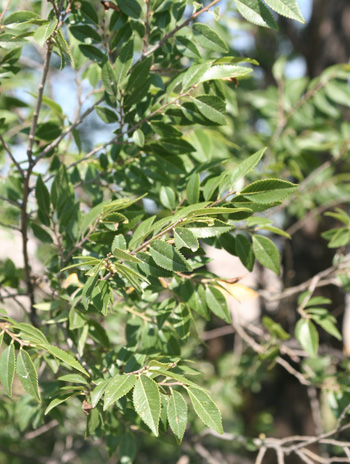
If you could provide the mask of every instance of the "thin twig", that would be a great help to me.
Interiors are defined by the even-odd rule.
[[[154,46],[143,54],[143,57],[146,57],[152,54],[157,50],[163,46],[167,41],[169,39],[175,35],[178,31],[185,27],[191,22],[199,16],[207,11],[221,0],[215,0],[210,3],[210,4],[193,14],[186,20],[182,23],[176,27],[162,38],[159,43]]]
[[[5,141],[2,135],[0,133],[0,140],[2,143],[5,149],[10,157],[12,161],[23,178],[24,175],[24,172],[20,165],[15,158],[10,149],[8,145]]]
[[[0,26],[1,28],[1,23],[4,16],[6,12],[9,7],[10,1],[12,0],[7,0],[7,1],[1,14],[0,15]]]
[[[92,371],[85,361],[80,355],[73,341],[69,336],[65,328],[62,324],[58,324],[62,332],[63,333],[68,346],[75,354],[77,358],[80,363],[90,375],[92,375]]]
[[[48,41],[47,45],[47,49],[44,63],[42,77],[38,89],[38,95],[35,110],[33,115],[31,128],[29,136],[29,141],[27,149],[27,156],[31,167],[33,163],[32,158],[33,147],[35,139],[35,134],[37,126],[39,115],[41,109],[44,89],[46,81],[48,76],[50,61],[52,54],[52,44]],[[37,162],[36,160],[34,164]]]
[[[2,200],[10,204],[19,208],[21,208],[21,204],[18,202],[10,199],[3,196],[0,196],[0,200]]]
[[[56,420],[53,420],[35,430],[30,432],[27,432],[24,437],[26,440],[30,440],[35,438],[39,436],[56,427],[60,423]]]
[[[81,124],[86,117],[94,110],[95,106],[99,105],[103,100],[104,102],[104,97],[102,97],[90,107],[73,123],[61,133],[59,137],[58,137],[52,142],[37,156],[35,161],[36,163],[41,159],[46,156],[49,152],[59,144],[65,136],[72,132],[77,126]]]
[[[255,464],[262,464],[263,460],[264,457],[267,451],[267,449],[264,445],[263,447],[261,447],[259,451],[256,459]]]
[[[10,224],[8,224],[1,222],[0,221],[0,226],[3,227],[18,231],[20,232],[22,230],[18,227]]]

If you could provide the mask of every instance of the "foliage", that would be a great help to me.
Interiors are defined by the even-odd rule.
[[[328,360],[319,356],[319,331],[341,340],[335,317],[325,306],[332,301],[312,295],[324,278],[337,280],[337,285],[349,289],[348,258],[344,251],[350,242],[349,217],[341,207],[327,214],[342,224],[323,233],[330,249],[337,249],[333,267],[294,291],[301,294],[293,311],[301,317],[288,330],[268,316],[263,319],[262,337],[256,341],[234,318],[226,299],[239,276],[219,277],[208,270],[207,245],[226,250],[252,272],[255,263],[281,276],[281,244],[293,234],[293,224],[287,232],[273,222],[277,212],[299,221],[349,200],[349,123],[343,121],[344,105],[349,103],[349,65],[334,66],[312,81],[286,78],[282,58],[273,67],[277,86],[257,90],[253,77],[256,60],[238,56],[228,39],[226,20],[213,8],[219,0],[206,5],[184,0],[119,0],[115,2],[57,1],[52,0],[46,13],[40,2],[31,2],[29,10],[10,9],[0,20],[1,61],[0,135],[2,161],[10,161],[1,180],[2,225],[21,235],[24,266],[16,266],[10,258],[1,263],[1,329],[0,381],[2,385],[1,417],[17,431],[10,439],[5,430],[0,436],[10,442],[7,452],[25,430],[46,430],[47,424],[60,424],[66,434],[84,434],[72,424],[86,415],[85,437],[99,438],[111,456],[117,451],[119,462],[130,463],[137,459],[137,439],[143,440],[145,449],[152,433],[160,443],[190,441],[206,425],[215,436],[223,434],[222,411],[225,429],[237,431],[232,419],[234,380],[244,376],[244,362],[257,371],[245,373],[256,385],[264,381],[259,369],[280,363],[303,384],[326,389],[326,378],[334,382],[333,407],[339,417],[347,397],[346,364],[331,376],[319,366]],[[201,373],[204,329],[209,320],[231,325],[249,347],[239,367],[241,374],[225,372],[225,358],[218,367],[219,375]],[[237,11],[252,24],[277,29],[276,14],[304,22],[296,0],[235,0]],[[76,79],[77,91],[66,90],[66,99],[79,98],[76,115],[66,115],[65,102],[55,95],[55,81],[62,72],[68,86]],[[294,358],[285,341],[294,335],[306,357],[296,371],[282,356]],[[34,275],[28,242],[36,243],[41,261],[39,275]],[[269,448],[269,443],[260,440],[241,442],[248,451]],[[37,75],[32,69],[35,53],[43,56],[37,92]],[[12,299],[25,311],[23,317],[17,316],[8,302]],[[321,152],[330,152],[332,161],[321,162]],[[202,23],[202,14],[211,11],[215,17]],[[95,144],[95,131],[88,122],[104,135]],[[343,415],[335,431],[341,429]]]

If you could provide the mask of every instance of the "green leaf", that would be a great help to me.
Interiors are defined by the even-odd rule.
[[[105,56],[103,52],[95,46],[91,45],[83,44],[79,44],[79,49],[83,55],[93,61],[103,61]]]
[[[142,265],[140,262],[138,266],[141,270],[146,276],[151,277],[172,277],[172,273],[170,271],[166,270],[163,268],[158,266],[150,255],[145,253],[140,252],[138,255],[142,260]]]
[[[111,405],[124,396],[135,386],[137,380],[137,376],[133,374],[125,375],[127,374],[121,375],[118,374],[110,380],[105,390],[104,401],[104,405],[103,409],[105,410]]]
[[[267,316],[263,316],[262,321],[264,325],[271,335],[281,340],[286,340],[290,339],[290,335],[284,330],[280,324],[274,321],[274,320]]]
[[[191,313],[187,305],[180,303],[174,311],[173,316],[173,325],[180,338],[181,342],[186,342],[190,334],[191,317]]]
[[[44,413],[44,415],[46,415],[53,409],[64,402],[65,402],[74,395],[70,393],[68,393],[58,398],[56,398],[51,401],[46,409]]]
[[[171,187],[167,186],[162,186],[160,190],[160,200],[161,202],[164,207],[171,210],[175,209],[176,203],[176,196],[174,191]]]
[[[98,271],[89,277],[85,284],[83,288],[82,295],[82,302],[86,310],[88,309],[89,304],[91,300],[93,290],[97,282],[99,276]]]
[[[15,325],[20,331],[20,333],[22,340],[27,340],[32,343],[37,344],[46,344],[49,342],[48,341],[44,334],[38,329],[27,323],[19,323]]]
[[[205,63],[194,64],[184,73],[183,82],[183,90],[185,90],[191,87],[200,83],[204,75],[210,70],[211,64],[210,62],[203,62]]]
[[[50,195],[48,190],[42,179],[42,177],[39,173],[36,184],[35,190],[35,194],[38,206],[38,215],[40,220],[44,225],[49,226],[50,224]]]
[[[119,436],[120,437],[119,460],[120,464],[131,464],[133,463],[136,456],[137,451],[136,442],[134,435],[130,433],[126,433]]]
[[[150,253],[156,264],[161,267],[167,270],[172,271],[186,272],[192,270],[189,264],[181,254],[171,245],[164,241],[160,240],[154,240],[150,246]]]
[[[189,229],[185,228],[180,228],[180,227],[174,229],[174,239],[176,248],[179,250],[183,247],[189,248],[190,249],[194,252],[198,250],[199,246],[199,242],[195,236]]]
[[[137,19],[139,18],[142,12],[141,6],[140,5],[137,0],[117,0],[117,3],[119,7],[122,11],[124,13],[128,16],[132,18]]]
[[[139,129],[135,131],[132,136],[134,142],[136,146],[141,147],[143,147],[145,143],[145,137],[143,133],[140,129]]]
[[[66,41],[63,35],[61,30],[58,30],[56,37],[57,42],[60,49],[62,53],[64,52],[70,60],[72,68],[74,69],[75,67],[74,57],[73,56],[67,42]],[[61,70],[64,66],[64,63],[61,63]]]
[[[243,265],[251,272],[253,269],[255,258],[254,260],[254,255],[251,242],[250,242],[248,238],[241,234],[237,234],[235,238],[236,242],[235,241],[237,255],[240,259]]]
[[[40,46],[44,46],[44,45],[54,31],[56,27],[58,22],[57,19],[55,19],[49,22],[49,23],[39,27],[35,32],[33,36],[33,38]]]
[[[276,201],[280,201],[285,199],[293,192],[298,189],[298,185],[283,180],[277,179],[262,179],[254,182],[250,184],[241,191],[240,194],[251,201],[259,203],[272,203]]]
[[[102,120],[104,122],[108,124],[114,123],[118,122],[118,117],[116,113],[110,109],[106,107],[99,106],[95,106],[95,111],[96,109],[97,114]]]
[[[220,98],[216,96],[210,95],[199,95],[193,100],[200,113],[208,119],[213,122],[220,125],[226,125],[226,106],[225,101]]]
[[[82,1],[81,4],[81,12],[89,19],[96,24],[98,24],[99,19],[95,9],[92,5],[92,4],[87,1]]]
[[[231,322],[231,318],[229,310],[226,299],[222,292],[217,288],[209,285],[206,289],[206,301],[208,306],[213,313],[226,322],[230,324]]]
[[[193,173],[190,177],[188,181],[186,189],[187,201],[190,205],[198,203],[199,199],[200,189],[200,177],[198,173]]]
[[[207,71],[202,74],[196,83],[197,84],[208,81],[213,80],[220,80],[224,79],[224,80],[241,77],[245,76],[253,71],[251,68],[241,66],[231,65],[215,65],[210,67]]]
[[[184,435],[186,429],[187,421],[187,412],[188,410],[186,402],[181,394],[177,391],[173,391],[171,396],[168,402],[167,413],[169,424],[175,436],[178,443],[180,444]]]
[[[341,227],[343,228],[339,228],[333,236],[328,245],[329,248],[336,248],[348,245],[350,242],[350,231],[349,227]]]
[[[134,232],[129,244],[129,249],[133,250],[135,248],[141,244],[144,239],[148,234],[151,227],[156,217],[157,216],[152,216],[148,218],[145,221],[141,222]]]
[[[79,25],[71,25],[69,29],[72,34],[75,38],[81,42],[85,42],[87,38],[89,41],[90,39],[96,42],[101,42],[101,37],[97,31],[94,28],[87,24],[81,24]]]
[[[61,135],[61,127],[56,122],[52,121],[48,121],[48,122],[38,124],[37,129],[35,135],[38,138],[45,141],[51,141],[55,139],[60,135]]]
[[[262,1],[258,0],[235,0],[236,5],[239,12],[246,20],[256,25],[271,28],[278,31],[278,27],[274,18],[270,11]]]
[[[81,384],[85,384],[87,385],[88,383],[85,378],[78,374],[69,374],[58,377],[58,380],[66,382],[77,383]]]
[[[41,402],[41,399],[38,387],[38,378],[36,370],[34,365],[28,353],[22,349],[18,352],[17,360],[16,373],[24,389],[34,398],[39,402]]]
[[[132,37],[121,49],[117,59],[114,66],[116,79],[118,87],[122,84],[132,66],[134,47],[134,41]]]
[[[114,70],[112,66],[108,60],[104,63],[104,64],[101,71],[101,76],[104,87],[107,94],[116,97],[116,96],[118,92],[118,87],[117,78]]]
[[[39,18],[39,16],[35,13],[31,11],[27,11],[23,10],[25,11],[16,11],[10,14],[3,20],[3,24],[6,25],[25,22],[35,18]]]
[[[240,163],[230,172],[227,180],[223,186],[221,186],[221,190],[225,190],[227,188],[231,189],[237,181],[243,177],[245,177],[248,173],[252,171],[260,161],[263,155],[267,148],[263,148]]]
[[[199,51],[194,42],[190,40],[183,36],[182,36],[176,36],[177,46],[178,50],[179,49],[180,53],[187,57],[194,59],[202,58],[201,57],[201,55]]]
[[[136,383],[133,394],[133,401],[135,409],[138,414],[148,427],[151,429],[155,436],[158,436],[159,420],[160,419],[161,407],[160,395],[157,383],[153,380],[145,375],[141,374]]]
[[[197,389],[200,389],[205,390],[193,382],[182,375],[163,368],[157,366],[153,367],[149,366],[149,370],[156,373],[175,380],[185,385],[191,386]]]
[[[276,227],[269,225],[264,225],[256,228],[258,229],[255,230],[259,230],[261,229],[266,230],[285,237],[289,239],[291,239],[291,236],[286,232]]]
[[[266,237],[259,235],[253,235],[253,250],[256,258],[261,264],[274,272],[278,275],[280,275],[280,256],[277,248],[271,240]]]
[[[344,223],[345,225],[350,226],[350,216],[344,211],[339,208],[335,208],[337,212],[338,213],[331,212],[327,212],[326,211],[325,216],[333,217]]]
[[[130,92],[131,93],[144,86],[147,78],[148,78],[150,70],[152,63],[152,57],[149,57],[136,64],[133,68],[129,76],[126,88],[126,92]],[[116,74],[119,72],[116,68]],[[117,77],[119,83],[119,78]]]
[[[223,222],[219,220],[215,220],[212,226],[194,227],[188,227],[189,230],[198,238],[204,238],[217,237],[224,233],[231,231],[234,227],[234,225],[230,225]]]
[[[86,375],[90,375],[87,372],[77,360],[72,356],[70,354],[55,346],[47,344],[41,344],[42,348],[57,358],[79,371]]]
[[[264,0],[267,5],[276,12],[281,15],[289,18],[294,19],[302,23],[306,23],[300,11],[298,4],[296,0]]]
[[[219,409],[207,393],[199,389],[189,388],[188,391],[193,407],[195,411],[204,424],[219,434],[223,434],[221,415]]]
[[[50,234],[43,228],[37,224],[33,222],[31,222],[30,225],[34,234],[37,239],[44,243],[53,243],[53,240]]]
[[[216,32],[209,26],[205,24],[201,23],[195,23],[192,28],[195,36],[195,40],[198,44],[207,49],[218,52],[224,53],[228,53],[228,48],[226,44]]]
[[[5,389],[8,395],[12,397],[12,386],[14,378],[16,361],[15,358],[15,351],[14,346],[12,343],[1,353],[0,360],[0,381]]]
[[[313,321],[321,327],[328,333],[333,336],[337,339],[341,341],[342,340],[342,336],[336,326],[333,322],[331,318],[332,318],[332,316],[328,314],[327,315],[328,311],[327,310],[325,315],[321,314],[312,314],[311,317]],[[311,313],[314,308],[309,308],[311,309],[306,311],[306,312]]]
[[[304,318],[298,320],[295,329],[295,335],[300,344],[308,354],[311,358],[317,356],[319,340],[318,334],[317,330],[312,322],[308,319],[302,319]]]
[[[102,380],[94,389],[91,393],[91,403],[93,408],[95,408],[100,400],[105,391],[111,380],[109,379],[104,379],[106,380]]]
[[[113,255],[118,258],[130,262],[138,263],[142,263],[142,261],[138,258],[123,250],[119,248],[114,246],[112,249]]]

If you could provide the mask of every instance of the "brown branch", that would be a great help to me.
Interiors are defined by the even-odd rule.
[[[32,346],[31,343],[27,342],[24,341],[20,339],[12,332],[8,329],[9,325],[9,324],[5,322],[6,323],[0,323],[0,327],[1,331],[3,331],[8,335],[10,336],[12,340],[17,342],[19,343],[21,347],[27,346],[28,347]]]
[[[0,27],[2,27],[1,25],[2,19],[3,19],[6,12],[9,7],[10,3],[11,0],[7,0],[7,1],[1,14],[0,15]]]
[[[314,279],[317,277],[317,281],[315,287],[316,288],[332,284],[335,285],[339,285],[335,279],[337,272],[344,270],[348,270],[350,266],[350,253],[344,256],[343,262],[336,265],[328,268],[315,275],[314,277],[296,286],[288,288],[281,292],[282,293],[272,294],[263,290],[258,291],[261,296],[268,301],[277,301],[285,299],[309,289]]]
[[[30,308],[31,314],[30,318],[33,325],[37,327],[38,323],[36,313],[36,309],[34,306],[35,303],[34,288],[31,276],[31,269],[28,251],[28,218],[27,209],[29,193],[29,181],[31,170],[31,166],[29,166],[27,173],[23,180],[23,200],[21,212],[21,223],[22,245],[22,251],[23,255],[24,267],[25,278],[27,289],[27,293],[30,300]]]
[[[28,172],[29,175],[31,170],[30,169],[33,165],[32,157],[34,141],[35,141],[35,134],[37,126],[39,115],[41,109],[44,89],[46,81],[48,76],[50,61],[52,54],[52,45],[49,41],[47,44],[47,49],[44,63],[42,77],[38,89],[38,94],[37,101],[35,109],[33,116],[31,128],[29,136],[29,143],[27,149],[27,155],[30,166]]]
[[[270,147],[273,146],[280,137],[284,130],[287,126],[289,121],[294,114],[309,100],[314,96],[324,87],[326,86],[329,81],[336,77],[336,74],[331,74],[322,80],[321,80],[304,94],[304,96],[300,99],[298,101],[292,108],[284,117],[283,124],[279,123],[269,145]]]
[[[30,432],[27,432],[24,437],[26,440],[30,440],[35,438],[39,436],[56,427],[60,423],[56,420],[53,420],[47,423],[35,430]]]

